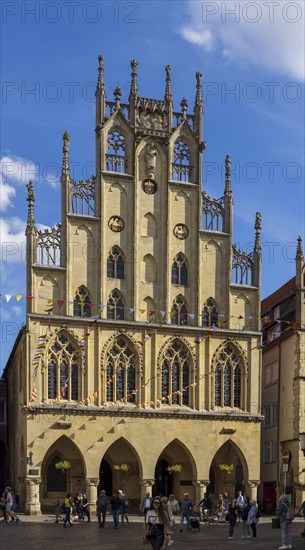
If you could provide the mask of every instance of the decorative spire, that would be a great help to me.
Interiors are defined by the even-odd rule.
[[[256,232],[255,237],[254,252],[255,252],[260,255],[261,255],[261,213],[259,212],[256,213],[255,223],[254,227]]]
[[[119,86],[117,86],[114,91],[115,103],[115,107],[116,109],[120,109],[120,98],[122,95],[122,94],[121,90]]]
[[[62,172],[62,177],[68,177],[70,176],[69,157],[69,147],[70,139],[69,132],[67,131],[66,130],[63,136],[63,151]]]
[[[131,81],[131,85],[130,94],[137,95],[138,95],[137,73],[137,71],[138,61],[134,60],[132,60],[130,64],[132,69],[131,76],[132,80]]]
[[[302,238],[299,236],[297,240],[298,244],[297,245],[296,256],[296,260],[300,259],[303,260],[304,258],[302,244]]]
[[[188,106],[187,100],[184,96],[180,104],[182,111],[182,119],[185,120],[186,118],[186,114]]]
[[[26,185],[27,189],[27,195],[28,209],[27,228],[34,228],[35,221],[34,218],[34,204],[35,200],[34,189],[32,181],[28,181],[30,182]]]
[[[99,62],[98,71],[98,75],[97,88],[96,92],[102,93],[105,92],[104,81],[104,59],[102,55],[99,55],[98,58],[98,64]]]
[[[232,196],[231,177],[231,163],[230,156],[228,155],[226,155],[225,166],[225,195],[230,196]]]
[[[171,69],[170,65],[167,65],[166,68],[166,85],[165,96],[165,100],[170,101],[172,101],[172,97],[171,78]]]
[[[201,72],[196,72],[196,78],[197,82],[196,87],[196,92],[195,107],[197,106],[202,107],[202,86],[201,82],[202,74]]]

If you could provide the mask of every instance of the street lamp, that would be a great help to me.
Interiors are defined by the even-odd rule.
[[[299,434],[300,444],[301,449],[303,452],[304,458],[305,456],[305,432]]]

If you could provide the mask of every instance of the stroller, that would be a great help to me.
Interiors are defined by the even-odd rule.
[[[199,531],[200,531],[200,510],[198,506],[196,504],[193,509],[192,514],[190,517],[189,521],[190,527],[191,530],[196,529]]]

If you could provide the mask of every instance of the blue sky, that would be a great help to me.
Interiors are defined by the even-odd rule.
[[[2,45],[1,152],[1,293],[14,295],[8,302],[2,295],[1,312],[1,370],[4,366],[19,330],[25,319],[25,240],[24,233],[27,210],[25,185],[30,178],[36,183],[36,223],[39,228],[60,222],[60,201],[59,172],[62,156],[62,135],[66,129],[70,132],[70,159],[74,166],[73,177],[77,179],[93,174],[95,127],[94,87],[96,83],[98,54],[104,54],[107,99],[112,100],[114,87],[119,83],[123,92],[123,102],[128,97],[130,82],[130,59],[138,60],[139,94],[145,97],[163,98],[165,86],[165,65],[171,64],[174,105],[176,111],[180,111],[180,101],[185,95],[192,113],[195,95],[195,71],[203,72],[204,136],[208,146],[204,154],[203,187],[212,197],[221,197],[224,187],[223,162],[227,153],[231,155],[234,198],[234,241],[247,250],[254,237],[253,228],[256,210],[262,212],[262,238],[263,260],[262,297],[266,296],[295,274],[295,246],[298,235],[304,235],[304,2],[265,3],[261,2],[142,1],[132,2],[67,1],[1,2]],[[24,296],[17,302],[15,294]]]

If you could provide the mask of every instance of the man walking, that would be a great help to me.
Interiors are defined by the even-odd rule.
[[[145,521],[146,514],[149,509],[150,509],[152,501],[152,497],[151,497],[149,492],[147,492],[145,496],[142,500],[141,502],[140,509],[141,514],[144,514],[144,519]]]
[[[187,522],[187,527],[189,531],[190,527],[190,523],[189,520],[191,511],[193,507],[193,505],[188,493],[184,493],[184,497],[181,501],[181,506],[180,527],[180,532],[183,532],[183,528],[184,518],[186,518]]]
[[[108,503],[108,498],[106,494],[105,490],[101,490],[100,494],[96,502],[96,511],[98,519],[99,527],[100,527],[104,528],[105,524],[106,514]]]
[[[114,522],[114,528],[118,530],[119,522],[119,517],[120,515],[122,502],[120,497],[120,493],[116,492],[110,499],[110,503],[112,510]]]

